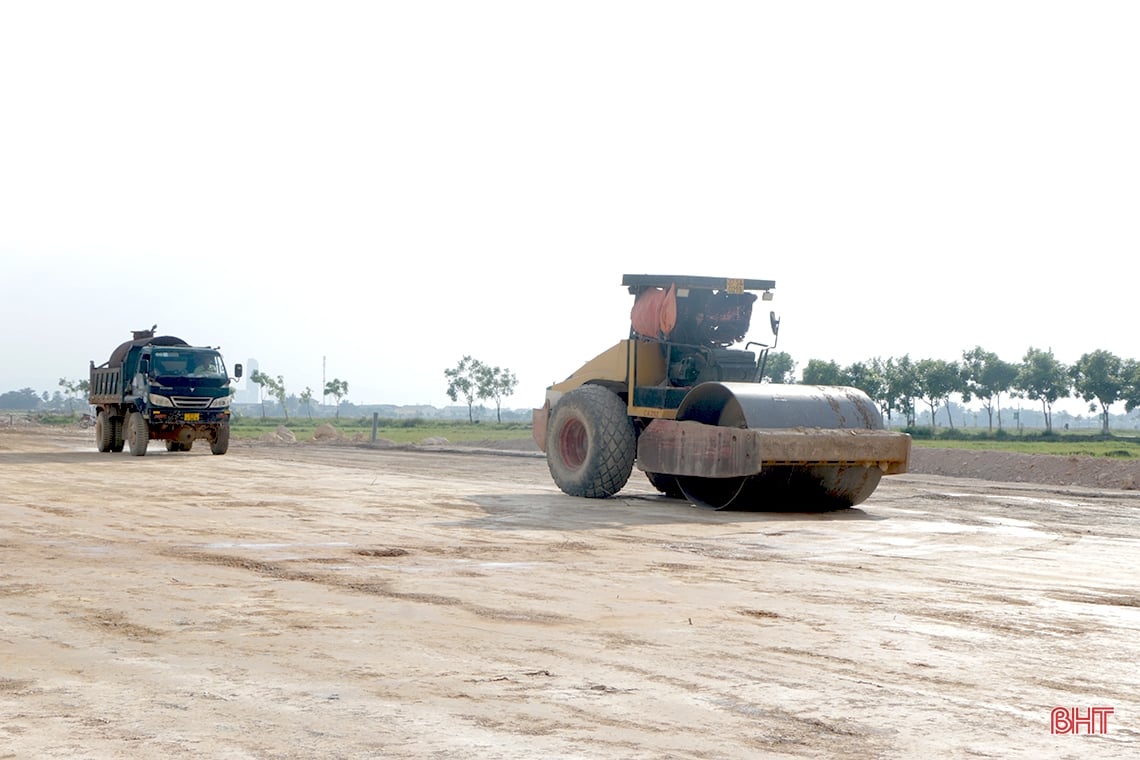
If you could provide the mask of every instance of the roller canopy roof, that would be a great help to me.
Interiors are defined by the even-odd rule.
[[[721,290],[731,292],[754,291],[767,291],[775,288],[774,280],[745,279],[737,278],[640,274],[625,274],[623,278],[622,284],[631,288],[631,290],[654,287],[666,289],[674,285],[678,288]]]

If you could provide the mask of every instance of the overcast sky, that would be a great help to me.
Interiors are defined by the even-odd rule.
[[[507,407],[540,406],[545,388],[628,334],[629,295],[620,285],[623,273],[661,273],[775,279],[781,348],[802,367],[812,358],[848,363],[893,355],[954,360],[975,344],[1019,362],[1028,347],[1049,348],[1066,364],[1097,348],[1140,359],[1135,320],[1140,219],[1140,4],[1025,2],[529,2],[7,3],[0,7],[0,389],[58,390],[59,378],[81,379],[133,330],[157,323],[161,332],[222,348],[229,365],[253,358],[293,394],[335,378],[348,381],[352,402],[447,405],[445,371],[466,355],[515,371],[520,385]],[[759,318],[752,339],[767,337],[767,318]]]

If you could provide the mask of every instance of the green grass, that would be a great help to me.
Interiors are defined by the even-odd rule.
[[[1131,459],[1140,457],[1140,437],[1114,434],[1104,438],[1098,431],[1063,432],[1047,435],[1040,431],[1025,431],[1019,434],[939,429],[935,434],[927,428],[911,430],[914,446],[976,450],[997,450],[1065,456],[1087,456]],[[531,436],[531,425],[522,423],[499,423],[483,421],[475,424],[453,420],[402,420],[382,419],[378,421],[377,437],[401,443],[417,443],[429,437],[442,437],[453,443],[472,443],[527,438]],[[371,439],[372,418],[313,419],[266,419],[245,417],[235,421],[231,434],[236,438],[256,438],[283,425],[289,428],[300,441],[309,439],[317,425],[327,422],[348,437],[360,436],[365,440]]]
[[[996,450],[1035,454],[1046,454],[1062,456],[1083,456],[1128,459],[1140,458],[1140,437],[1126,434],[1112,434],[1105,436],[1098,431],[1069,431],[1047,435],[1042,431],[1025,431],[1019,434],[1002,432],[994,434],[944,430],[932,435],[928,429],[907,431],[912,433],[914,447],[949,448],[979,451]]]
[[[78,423],[82,419],[83,414],[78,412],[70,413],[46,412],[37,414],[25,413],[17,416],[24,416],[34,420],[40,424],[47,425],[65,425]]]
[[[1047,454],[1065,456],[1084,456],[1129,459],[1140,458],[1140,444],[1129,439],[1093,441],[1066,438],[1056,440],[1042,441],[996,440],[992,439],[967,441],[963,440],[917,439],[912,442],[917,447],[965,449],[981,451],[986,450],[997,450],[1036,454]]]
[[[531,438],[531,425],[522,423],[500,423],[483,421],[472,424],[464,421],[411,419],[407,420],[379,419],[376,438],[390,440],[400,444],[418,443],[426,438],[441,437],[453,443],[472,443]],[[322,418],[318,419],[298,418],[263,418],[241,417],[232,423],[231,436],[236,439],[258,438],[284,424],[299,441],[311,439],[316,426],[326,423],[330,424],[342,434],[349,437],[360,436],[370,441],[372,433],[372,418]]]

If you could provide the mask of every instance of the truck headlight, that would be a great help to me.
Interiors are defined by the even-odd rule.
[[[162,395],[151,393],[149,396],[149,401],[152,406],[173,407],[174,405],[170,398]]]
[[[213,400],[210,405],[211,408],[226,408],[230,406],[231,401],[231,397],[227,395],[227,396],[220,397]]]

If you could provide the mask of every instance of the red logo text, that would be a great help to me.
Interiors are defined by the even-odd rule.
[[[1114,707],[1095,706],[1083,710],[1077,707],[1056,707],[1051,711],[1051,734],[1099,734],[1108,732],[1108,716],[1114,713]]]

